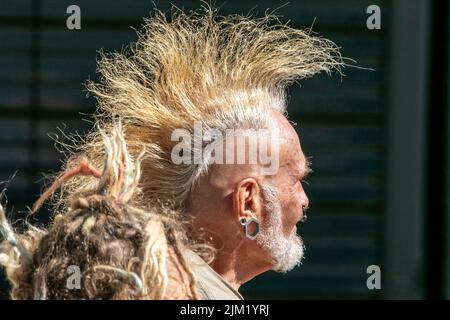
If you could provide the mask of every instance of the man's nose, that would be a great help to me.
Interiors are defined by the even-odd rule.
[[[309,208],[309,199],[306,194],[306,193],[303,192],[302,195],[301,200],[302,208]]]

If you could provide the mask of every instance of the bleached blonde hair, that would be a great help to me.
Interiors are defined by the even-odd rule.
[[[261,18],[254,18],[237,15],[220,16],[215,9],[206,6],[199,10],[188,13],[174,7],[169,18],[163,13],[157,10],[151,18],[145,19],[142,31],[138,35],[138,40],[124,53],[101,54],[98,66],[100,77],[99,83],[89,82],[87,88],[96,98],[98,105],[95,119],[100,129],[109,130],[116,116],[122,119],[126,142],[131,154],[135,156],[145,145],[146,156],[142,163],[143,176],[134,198],[135,202],[169,201],[175,205],[175,209],[184,209],[196,182],[208,170],[208,163],[175,165],[171,160],[171,151],[176,142],[171,141],[171,132],[182,127],[192,133],[195,121],[200,122],[204,130],[213,129],[253,129],[268,128],[272,111],[286,112],[286,88],[296,80],[305,79],[323,71],[329,73],[334,70],[339,71],[343,63],[337,46],[331,41],[314,35],[311,30],[298,30],[279,22],[275,15],[267,15]],[[94,129],[76,145],[74,152],[84,154],[91,162],[100,167],[105,152],[99,131]],[[60,198],[64,201],[64,194],[70,194],[95,182],[91,177],[79,177],[67,185]]]

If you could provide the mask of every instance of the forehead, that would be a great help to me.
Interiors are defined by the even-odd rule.
[[[306,170],[308,165],[307,159],[301,147],[299,139],[297,141],[293,140],[285,140],[282,144],[280,150],[280,162],[281,166],[285,166],[289,168],[289,170],[293,170],[302,172]]]
[[[300,138],[297,132],[292,124],[281,114],[277,114],[273,116],[279,130],[280,146],[280,165],[289,167],[290,170],[298,170],[302,171],[306,169],[307,165],[307,160],[301,146]]]

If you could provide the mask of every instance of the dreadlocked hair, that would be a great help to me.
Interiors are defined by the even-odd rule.
[[[141,162],[146,152],[142,152],[135,160],[128,154],[120,123],[114,127],[110,138],[101,131],[106,152],[103,172],[100,172],[84,158],[71,162],[66,169],[48,190],[38,199],[33,208],[32,213],[36,212],[47,198],[57,189],[73,178],[81,175],[90,176],[97,180],[97,186],[73,195],[69,212],[57,214],[47,230],[30,227],[24,234],[16,234],[6,219],[3,207],[0,204],[0,233],[5,239],[0,246],[0,264],[5,267],[7,278],[11,284],[11,299],[198,299],[194,277],[182,254],[187,241],[178,217],[168,206],[160,204],[156,210],[150,207],[140,208],[132,206],[128,203],[134,192],[141,175]],[[70,273],[79,270],[79,286],[75,287]]]

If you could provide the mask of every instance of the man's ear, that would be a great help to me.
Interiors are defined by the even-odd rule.
[[[238,221],[243,218],[249,219],[253,217],[259,219],[261,215],[261,207],[260,190],[259,186],[257,182],[254,178],[246,178],[238,183],[233,194],[234,209],[235,215]]]

